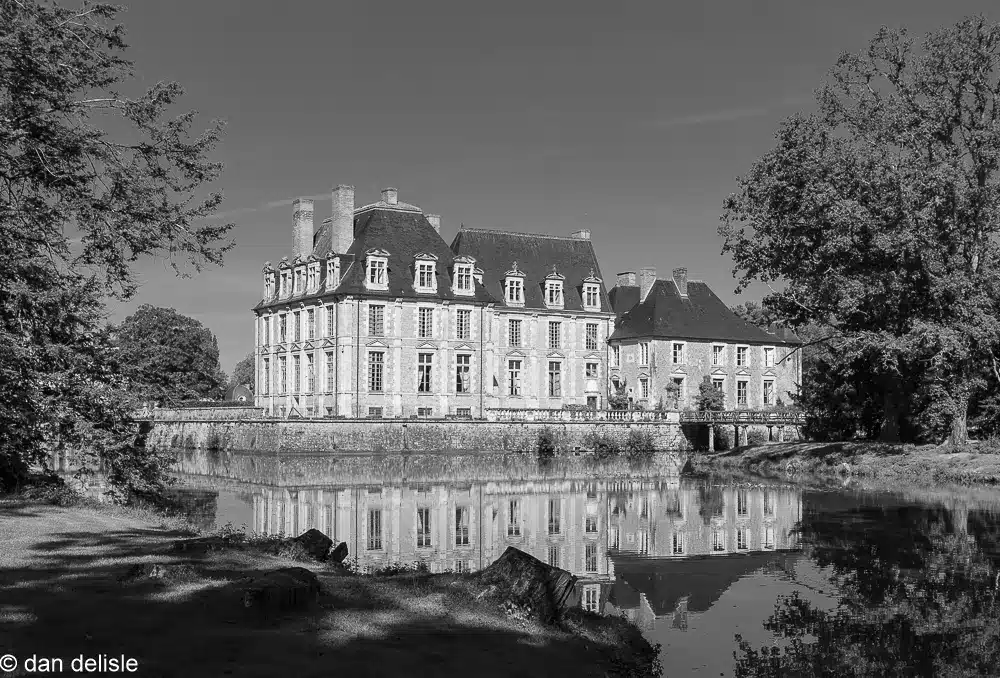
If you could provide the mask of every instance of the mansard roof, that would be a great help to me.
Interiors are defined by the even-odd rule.
[[[687,299],[681,296],[673,280],[656,280],[646,298],[623,313],[617,310],[616,328],[608,341],[636,338],[668,338],[755,344],[798,344],[802,341],[789,330],[783,330],[780,335],[767,332],[747,322],[735,313],[703,282],[689,281]],[[615,294],[616,301],[626,299],[630,289],[626,287],[623,295]]]
[[[487,303],[496,301],[478,284],[474,296],[452,294],[452,264],[455,255],[422,213],[417,211],[392,208],[367,207],[356,212],[354,219],[354,240],[347,254],[354,255],[354,260],[342,274],[341,283],[337,289],[337,294],[359,294],[395,297],[410,297],[470,300]],[[374,249],[388,251],[388,292],[375,292],[365,288],[366,268],[366,253]],[[436,257],[437,292],[433,294],[418,293],[414,290],[415,264],[417,255],[432,255]],[[329,254],[330,232],[327,224],[317,237],[314,252],[321,256]]]
[[[608,292],[609,297],[613,311],[619,316],[633,307],[640,301],[640,288],[637,286],[625,286],[617,285]]]
[[[472,256],[483,269],[483,284],[491,295],[503,303],[506,272],[512,270],[514,262],[524,275],[524,304],[522,308],[547,309],[544,299],[544,284],[555,266],[558,274],[564,276],[564,309],[583,311],[582,284],[592,271],[598,278],[602,277],[592,242],[584,239],[482,229],[462,229],[450,245],[454,254]],[[601,309],[610,312],[611,308],[605,287],[601,282]]]

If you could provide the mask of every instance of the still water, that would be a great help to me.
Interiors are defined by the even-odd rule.
[[[525,455],[482,457],[363,457],[344,459],[224,453],[205,458],[192,453],[181,462],[180,486],[192,519],[209,529],[229,524],[262,534],[298,534],[314,526],[338,542],[346,542],[359,567],[370,571],[389,564],[424,562],[430,571],[478,571],[512,545],[578,576],[582,606],[600,613],[625,615],[637,623],[651,641],[662,644],[666,675],[1000,675],[1000,491],[872,493],[846,488],[826,492],[764,481],[683,479],[668,459],[642,469],[569,460],[542,467]]]

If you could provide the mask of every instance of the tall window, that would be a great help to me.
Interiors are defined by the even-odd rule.
[[[259,325],[259,342],[258,342],[260,346],[268,346],[268,334],[267,330],[268,326],[268,317],[261,317]]]
[[[281,356],[279,359],[279,394],[287,394],[287,360],[285,356]]]
[[[749,545],[748,542],[748,533],[745,528],[741,528],[737,530],[737,550],[748,550]]]
[[[712,535],[712,552],[724,552],[726,548],[725,543],[725,533],[721,530],[713,530]]]
[[[560,550],[558,545],[550,545],[548,549],[548,564],[552,567],[559,568],[560,564]]]
[[[741,367],[748,366],[748,355],[749,347],[744,346],[736,347],[736,366]]]
[[[384,321],[385,309],[384,305],[370,305],[368,309],[368,331],[370,336],[384,336],[385,330],[385,325]]]
[[[368,515],[368,541],[367,546],[368,550],[382,550],[382,513],[381,509],[370,509]]]
[[[520,347],[522,338],[522,320],[518,319],[508,319],[508,344],[512,347]]]
[[[599,286],[595,284],[589,284],[585,286],[584,299],[585,306],[589,308],[597,308],[600,306],[599,291]]]
[[[548,324],[548,348],[553,349],[557,349],[561,347],[561,322],[557,321],[550,321]]]
[[[770,550],[775,548],[775,531],[773,526],[766,526],[764,530],[764,537],[762,547],[766,550]]]
[[[737,380],[737,406],[748,406],[748,401],[747,392],[748,382],[745,380]]]
[[[521,395],[521,372],[522,360],[508,360],[508,391],[510,396],[517,396]]]
[[[720,345],[712,345],[712,366],[719,366],[724,364],[724,353],[725,347]]]
[[[469,538],[470,508],[467,506],[456,507],[455,538],[455,546],[468,546],[470,542]]]
[[[456,319],[456,338],[460,340],[467,340],[471,338],[471,310],[465,309],[458,309]]]
[[[763,490],[763,512],[764,516],[774,516],[774,511],[773,498],[771,494],[768,490]]]
[[[747,490],[741,490],[743,489],[737,491],[737,515],[740,517],[746,517],[749,512],[749,499]]]
[[[307,370],[307,393],[314,393],[316,388],[315,371],[315,360],[314,353],[308,353],[306,357],[307,362],[306,366]]]
[[[294,288],[293,293],[297,294],[301,292],[303,287],[302,283],[303,279],[303,273],[304,273],[302,269],[295,269],[294,274]]]
[[[597,544],[594,542],[587,542],[585,548],[585,571],[588,573],[596,573],[598,569],[597,564]]]
[[[387,285],[386,273],[387,263],[384,259],[377,259],[373,258],[368,260],[368,280],[369,286],[378,286],[383,287]]]
[[[270,360],[267,358],[263,358],[262,363],[262,376],[261,391],[262,395],[268,395],[270,384]]]
[[[673,364],[682,364],[684,361],[684,343],[674,342],[672,345],[672,360]]]
[[[435,286],[434,269],[435,266],[433,262],[418,262],[417,267],[417,286],[421,288],[431,288]]]
[[[418,337],[423,338],[431,338],[433,335],[433,308],[418,308]]]
[[[561,534],[561,501],[558,499],[550,499],[548,502],[548,534],[552,535]]]
[[[295,311],[293,314],[293,341],[297,342],[301,341],[301,316],[299,311]]]
[[[293,367],[294,371],[293,376],[293,384],[294,392],[297,393],[301,392],[301,356],[296,354],[293,358]]]
[[[642,342],[639,344],[640,354],[640,365],[649,365],[649,342]]]
[[[287,342],[287,314],[281,314],[279,321],[279,338],[281,344]]]
[[[431,512],[429,508],[417,508],[417,548],[423,548],[431,547]]]
[[[637,550],[640,555],[648,555],[649,551],[649,532],[646,530],[642,530],[637,534],[638,539]]]
[[[586,333],[585,338],[585,342],[586,350],[597,350],[598,346],[598,325],[595,323],[587,323],[585,330]]]
[[[592,379],[598,378],[599,364],[594,362],[589,362],[585,364],[585,378]]]
[[[563,304],[563,284],[561,281],[553,280],[546,281],[546,304],[551,305],[558,306]]]
[[[334,305],[326,306],[325,315],[326,313],[326,337],[335,337],[335,319],[336,317]]]
[[[329,350],[326,354],[326,387],[327,391],[335,391],[335,372],[336,368],[335,353]]]
[[[384,352],[369,352],[369,391],[374,392],[383,392],[384,363]]]
[[[774,380],[763,380],[763,404],[767,406],[775,404],[774,387]]]
[[[316,335],[315,331],[316,329],[316,324],[315,309],[307,309],[307,339],[314,339]]]
[[[620,349],[619,345],[613,345],[611,348],[612,367],[620,367]]]
[[[432,366],[433,354],[429,353],[420,353],[418,356],[418,392],[428,393],[432,391]]]
[[[464,292],[472,292],[472,266],[468,264],[460,264],[456,266],[456,290]]]
[[[671,543],[672,554],[677,555],[684,555],[684,538],[682,533],[675,532],[672,536],[672,545]]]
[[[592,534],[598,532],[598,520],[596,515],[588,513],[585,519],[585,533]]]
[[[521,278],[508,278],[506,284],[506,299],[508,303],[517,304],[524,304],[523,281]]]
[[[639,379],[640,391],[640,397],[643,399],[648,399],[649,395],[649,382],[648,378],[643,377]]]
[[[466,354],[461,354],[456,356],[456,393],[469,393],[471,388],[470,379],[470,370],[471,356]]]
[[[585,586],[582,604],[584,609],[589,612],[598,613],[599,611],[600,586]]]
[[[513,537],[520,536],[521,532],[520,524],[521,522],[521,516],[520,501],[516,499],[512,499],[508,501],[507,530],[507,535]]]
[[[549,361],[548,366],[548,391],[549,397],[561,397],[561,363],[557,361]]]
[[[775,350],[772,346],[763,348],[763,353],[764,367],[769,368],[774,367],[775,363]]]

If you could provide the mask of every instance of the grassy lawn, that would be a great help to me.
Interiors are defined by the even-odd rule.
[[[168,551],[171,540],[190,535],[143,517],[106,509],[70,508],[0,499],[0,655],[62,657],[66,663],[80,654],[122,656],[138,659],[139,675],[166,676],[413,676],[588,676],[627,675],[636,630],[626,624],[579,615],[571,625],[557,628],[514,619],[477,600],[474,576],[409,574],[392,577],[366,577],[253,552],[237,550],[181,559]],[[318,605],[300,612],[267,618],[240,603],[245,578],[273,568],[305,565],[317,573],[326,590]],[[155,580],[124,585],[117,580],[131,565],[144,561],[191,563],[196,573],[182,581]]]
[[[886,483],[903,482],[921,484],[954,483],[1000,485],[1000,453],[952,452],[938,445],[893,445],[873,442],[807,443],[802,442],[764,445],[714,453],[696,453],[691,456],[691,465],[695,471],[738,470],[790,477],[802,474],[863,478]]]

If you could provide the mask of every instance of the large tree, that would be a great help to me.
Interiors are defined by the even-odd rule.
[[[994,352],[1000,338],[997,235],[1000,230],[1000,71],[1000,27],[979,16],[927,35],[919,49],[903,30],[881,29],[863,52],[842,55],[817,97],[818,110],[810,115],[794,115],[779,127],[776,147],[759,159],[725,203],[721,233],[735,262],[740,289],[757,280],[773,286],[765,304],[774,316],[798,326],[813,321],[829,328],[848,359],[864,358],[880,381],[887,439],[897,435],[905,404],[898,401],[915,372],[926,392],[933,392],[938,414],[949,418],[951,442],[964,444],[970,397],[985,385],[981,366],[989,365],[994,389],[1000,377]]]
[[[235,366],[229,381],[229,388],[241,385],[249,385],[251,389],[255,391],[255,355],[252,350],[243,357]]]
[[[223,394],[227,378],[220,366],[217,340],[213,333],[200,322],[169,309],[143,305],[123,322],[115,331],[119,359],[137,397],[160,404],[175,405],[186,400],[219,399]]]
[[[222,260],[230,225],[203,223],[221,202],[221,194],[205,192],[204,185],[217,177],[222,167],[206,158],[222,134],[219,122],[192,137],[193,111],[173,117],[170,112],[183,91],[176,84],[160,83],[134,97],[121,92],[132,87],[132,65],[125,57],[124,28],[114,23],[118,9],[108,5],[85,3],[75,10],[36,0],[11,0],[0,3],[0,487],[11,484],[54,449],[67,446],[100,459],[116,484],[134,489],[156,484],[162,466],[134,444],[139,425],[130,420],[132,402],[104,323],[106,299],[129,299],[138,288],[133,264],[145,255],[163,256],[181,275]]]

